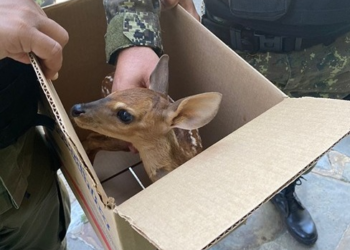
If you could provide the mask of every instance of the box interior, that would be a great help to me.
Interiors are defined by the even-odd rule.
[[[92,167],[78,138],[83,140],[88,132],[75,128],[66,114],[73,104],[100,99],[100,84],[105,75],[113,71],[113,67],[106,64],[104,49],[104,36],[106,25],[102,1],[90,0],[75,0],[45,8],[47,15],[55,20],[69,32],[70,41],[64,50],[64,63],[58,80],[53,83],[43,80],[44,90],[60,126],[54,136],[64,165],[63,172],[106,249],[153,249],[149,242],[159,249],[174,250],[207,249],[248,217],[252,212],[279,190],[302,174],[325,152],[349,132],[350,108],[348,102],[313,98],[291,99],[286,96],[188,14],[180,7],[162,13],[161,22],[165,53],[170,55],[170,96],[175,100],[189,95],[211,91],[222,92],[223,100],[218,114],[212,122],[200,130],[206,150],[151,186],[137,156],[126,153],[115,153],[101,152]],[[144,191],[127,168],[132,167],[146,187]],[[319,121],[325,117],[329,118],[320,125]]]
[[[178,18],[176,12],[170,12],[162,13],[161,22],[165,52],[170,55],[170,94],[175,100],[189,95],[212,91],[225,93],[219,113],[215,120],[200,130],[205,148],[217,141],[285,98],[286,96],[254,70],[208,31],[198,23],[194,23],[191,17],[182,12],[183,17]],[[47,15],[64,27],[69,32],[70,40],[64,51],[64,63],[58,80],[53,83],[67,113],[74,104],[95,100],[101,97],[100,84],[105,75],[113,71],[114,67],[106,63],[104,51],[104,34],[107,27],[102,4],[87,0],[83,4],[78,1],[71,1],[52,6],[46,9]],[[103,161],[103,168],[99,167],[99,160],[95,165],[95,170],[100,177],[100,169],[103,169],[101,175],[107,169],[111,168],[112,172],[122,167],[113,165],[114,158],[118,158],[118,154],[113,158],[112,154],[108,154],[111,160]],[[82,141],[89,132],[75,127],[76,132]],[[235,77],[242,74],[246,70],[253,71],[243,77]],[[180,44],[188,44],[190,40],[195,46],[176,46]],[[149,179],[143,178],[143,174],[141,170],[144,185],[149,185]],[[259,85],[252,91],[251,82]],[[177,18],[177,25],[174,26],[173,18]],[[125,163],[120,172],[129,166]],[[190,38],[181,34],[191,34]],[[115,198],[120,201],[129,196],[122,198]],[[217,74],[211,74],[212,70]],[[213,42],[217,46],[212,46]]]

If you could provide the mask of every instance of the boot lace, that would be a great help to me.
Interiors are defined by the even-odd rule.
[[[302,183],[301,179],[306,180],[305,178],[301,176],[293,183],[290,185],[294,185],[291,189],[286,192],[285,196],[287,200],[289,209],[291,211],[298,209],[304,209],[304,208],[300,201],[295,192],[295,185],[299,185],[298,186],[302,185]]]

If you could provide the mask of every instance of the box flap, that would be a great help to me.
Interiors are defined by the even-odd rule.
[[[337,100],[311,98],[291,99],[287,98],[263,114],[212,146],[171,173],[116,208],[119,214],[124,218],[141,234],[151,241],[158,249],[175,250],[205,249],[221,237],[240,224],[250,214],[275,193],[295,179],[306,170],[324,153],[349,132],[350,116],[350,102]]]
[[[102,187],[80,142],[67,115],[51,81],[46,79],[35,56],[30,53],[29,55],[33,67],[36,73],[46,99],[42,99],[40,107],[40,112],[56,120],[56,125],[54,129],[45,131],[47,137],[51,139],[50,142],[55,148],[61,160],[62,165],[61,169],[67,180],[72,190],[79,201],[102,243],[106,249],[121,249],[121,242],[116,231],[117,227],[112,210],[115,205],[113,198],[109,198]]]
[[[43,92],[52,111],[48,111],[52,118],[56,120],[56,123],[59,129],[56,129],[60,134],[67,147],[71,151],[71,155],[72,159],[74,158],[81,163],[82,167],[84,167],[88,176],[97,188],[98,185],[101,197],[107,205],[108,199],[103,190],[103,189],[98,181],[97,182],[98,178],[78,137],[75,131],[68,115],[65,110],[55,89],[51,81],[51,80],[46,79],[40,67],[39,61],[34,54],[30,53],[29,56],[33,67],[37,76]]]

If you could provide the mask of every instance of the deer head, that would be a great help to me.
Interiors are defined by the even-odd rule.
[[[74,105],[71,110],[71,115],[76,124],[81,128],[88,129],[107,136],[132,143],[135,148],[139,151],[147,172],[152,180],[158,179],[157,171],[161,170],[166,173],[177,167],[188,159],[179,159],[178,155],[174,156],[174,152],[181,153],[181,139],[176,138],[173,129],[177,129],[192,130],[200,128],[210,122],[215,116],[218,110],[221,100],[221,94],[214,92],[200,94],[187,97],[174,102],[170,102],[167,96],[168,84],[168,64],[169,58],[167,55],[163,55],[150,77],[150,88],[135,88],[114,92],[103,98],[93,102]],[[162,157],[162,160],[157,161],[157,157]],[[161,162],[165,162],[160,165],[154,161]],[[148,164],[148,161],[153,161]]]

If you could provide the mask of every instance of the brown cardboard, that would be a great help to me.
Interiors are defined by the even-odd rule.
[[[223,93],[223,100],[217,117],[201,131],[206,150],[157,182],[151,185],[146,180],[137,156],[121,153],[111,154],[103,151],[92,167],[78,138],[83,139],[87,133],[73,127],[66,112],[74,104],[99,98],[101,80],[113,69],[105,63],[103,36],[106,26],[102,1],[92,0],[74,0],[44,9],[48,15],[66,28],[71,39],[64,51],[64,62],[59,79],[52,84],[44,78],[36,61],[32,57],[32,62],[48,101],[42,111],[50,114],[57,119],[57,127],[50,135],[54,140],[62,161],[62,171],[104,246],[105,249],[134,250],[160,249],[165,250],[196,250],[210,247],[245,220],[253,211],[309,168],[318,158],[349,132],[350,116],[350,102],[312,98],[291,99],[287,97],[179,7],[163,13],[161,21],[165,52],[170,55],[170,95],[175,99],[192,94],[210,91],[217,91]],[[144,191],[127,169],[132,165],[147,187]]]
[[[211,245],[220,234],[228,232],[234,228],[258,207],[269,199],[273,194],[292,181],[301,173],[307,170],[314,161],[344,135],[348,133],[348,118],[345,122],[340,114],[338,122],[329,119],[321,124],[319,122],[322,118],[331,116],[335,110],[341,110],[350,115],[350,104],[340,101],[303,98],[301,99],[287,99],[272,108],[252,121],[207,149],[205,153],[197,156],[174,171],[142,192],[134,196],[116,208],[121,216],[126,219],[150,239],[157,239],[154,243],[160,249],[202,249]],[[138,210],[142,207],[142,213]],[[311,110],[320,112],[310,112]]]

